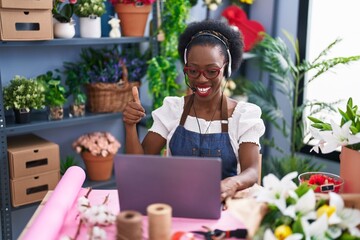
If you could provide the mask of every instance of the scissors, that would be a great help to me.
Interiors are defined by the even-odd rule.
[[[201,226],[207,231],[190,231],[193,233],[201,235],[207,240],[219,240],[228,238],[233,237],[241,239],[245,239],[247,235],[247,230],[245,229],[241,229],[229,230],[225,231],[218,229],[213,230],[206,226]]]

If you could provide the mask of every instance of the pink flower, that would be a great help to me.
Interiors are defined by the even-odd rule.
[[[86,151],[90,152],[92,155],[97,156],[101,156],[105,157],[111,154],[112,155],[116,154],[119,149],[121,146],[120,142],[110,133],[106,132],[92,132],[94,133],[90,133],[80,136],[78,139],[74,141],[72,145],[73,149],[78,153],[80,153]]]
[[[69,3],[72,4],[76,4],[77,2],[77,0],[69,0]]]

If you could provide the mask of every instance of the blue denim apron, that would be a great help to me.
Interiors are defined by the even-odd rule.
[[[222,160],[222,179],[233,176],[237,174],[237,158],[231,145],[230,138],[228,132],[228,113],[226,97],[224,95],[221,100],[221,123],[222,133],[203,134],[187,130],[184,128],[184,124],[192,106],[194,101],[194,95],[192,95],[184,107],[179,126],[176,129],[169,143],[169,147],[172,155],[177,156],[188,156],[211,157],[220,157]]]

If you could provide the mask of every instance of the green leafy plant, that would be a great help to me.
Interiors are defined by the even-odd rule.
[[[94,16],[101,17],[105,12],[106,14],[106,9],[105,4],[106,0],[78,0],[77,4],[75,6],[74,10],[75,14],[79,17],[96,17]]]
[[[25,77],[16,75],[10,82],[8,86],[4,87],[3,91],[4,103],[4,107],[7,109],[13,108],[14,109],[25,109],[28,113],[32,109],[39,109],[44,108],[45,101],[45,97],[44,90],[43,86],[33,79],[28,79]]]
[[[290,154],[286,154],[282,149],[276,148],[284,155],[288,155],[287,160],[291,161],[304,145],[304,136],[308,135],[304,130],[304,124],[302,119],[302,115],[305,108],[317,106],[317,111],[324,109],[328,109],[334,112],[333,103],[329,103],[310,101],[306,101],[299,103],[299,97],[303,94],[304,88],[319,76],[328,71],[341,64],[348,64],[354,61],[360,60],[360,56],[338,57],[327,59],[326,57],[329,52],[340,40],[336,40],[327,46],[312,62],[300,59],[299,48],[298,42],[285,32],[285,35],[293,48],[295,55],[295,61],[291,55],[289,49],[285,43],[280,37],[274,38],[267,34],[263,34],[263,40],[257,43],[251,51],[256,54],[261,69],[269,74],[269,81],[274,84],[274,91],[278,91],[285,96],[290,104],[291,114],[291,120],[287,121],[270,87],[259,81],[250,81],[246,90],[250,102],[254,102],[262,108],[262,118],[269,124],[282,133],[283,137],[289,140],[290,150]],[[315,72],[312,78],[302,85],[301,83],[306,73],[311,70]],[[274,139],[266,139],[265,142],[271,146],[276,146]],[[298,156],[298,161],[302,161],[301,157]]]
[[[61,107],[65,104],[66,100],[65,96],[66,92],[65,87],[61,84],[61,80],[60,76],[54,76],[52,71],[49,71],[45,74],[43,74],[36,77],[37,81],[42,84],[45,90],[45,102],[47,106],[54,107]]]
[[[175,96],[181,94],[179,93],[180,85],[176,82],[176,78],[178,75],[178,71],[176,67],[176,64],[179,58],[177,50],[178,36],[182,33],[186,26],[186,19],[188,16],[190,5],[188,1],[167,0],[162,12],[162,22],[161,27],[157,30],[163,32],[165,37],[164,41],[161,42],[160,51],[159,55],[151,59],[148,63],[147,78],[149,82],[149,92],[153,94],[153,100],[152,109],[156,109],[162,105],[163,99],[167,96],[171,95]]]
[[[71,22],[74,11],[74,7],[77,1],[78,0],[68,0],[68,3],[64,2],[67,0],[54,0],[53,2],[53,6],[52,13],[54,18],[58,21],[62,23],[64,23]]]
[[[341,146],[345,146],[351,149],[356,150],[360,150],[360,112],[357,105],[353,105],[353,101],[351,97],[347,100],[346,110],[337,109],[342,119],[339,126],[333,121],[331,119],[331,123],[327,123],[317,118],[308,115],[308,119],[312,122],[314,122],[310,125],[314,128],[311,130],[313,138],[317,139],[320,142],[313,148],[317,153],[318,151],[317,147],[321,149],[322,153],[327,153],[331,152],[335,150]]]
[[[65,76],[65,84],[68,88],[66,95],[67,98],[71,96],[73,97],[73,101],[74,105],[81,105],[86,103],[87,97],[84,91],[84,85],[88,82],[86,78],[82,77],[85,72],[86,74],[86,68],[85,66],[81,64],[77,65],[71,62],[64,62],[64,68],[63,73]]]
[[[76,161],[74,156],[69,156],[71,155],[67,156],[66,157],[64,161],[63,159],[60,163],[60,174],[63,175],[64,175],[68,168],[72,167],[73,166],[79,166],[79,165],[78,161]]]

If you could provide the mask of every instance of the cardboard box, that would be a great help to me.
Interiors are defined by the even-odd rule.
[[[50,171],[59,170],[60,168],[60,159],[59,146],[52,142],[46,140],[33,134],[28,134],[26,135],[21,135],[12,137],[8,137],[8,155],[10,170],[10,178],[12,179],[39,174]]]
[[[25,9],[52,9],[53,4],[52,1],[53,0],[0,0],[0,7],[5,8]]]
[[[0,28],[1,32],[0,37],[3,40],[21,41],[26,40],[48,40],[53,39],[53,23],[51,10],[45,10],[13,9],[8,9],[0,8]]]
[[[55,171],[47,172],[41,174],[20,178],[10,180],[11,184],[11,192],[12,206],[16,207],[39,201],[43,199],[49,190],[53,190],[56,186],[60,178],[60,174],[59,170]]]

